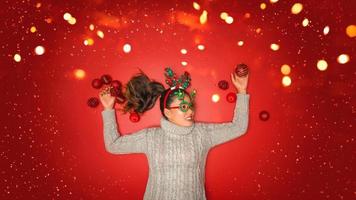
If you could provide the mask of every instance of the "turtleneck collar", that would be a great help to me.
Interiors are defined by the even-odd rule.
[[[161,127],[165,132],[171,135],[182,136],[189,134],[194,129],[195,125],[194,122],[192,126],[188,127],[184,126],[180,126],[173,123],[168,120],[166,120],[163,116],[160,121]]]

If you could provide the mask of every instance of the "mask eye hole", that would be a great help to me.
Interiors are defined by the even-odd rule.
[[[180,106],[180,107],[183,112],[187,112],[189,108],[189,105],[185,103],[182,103]]]

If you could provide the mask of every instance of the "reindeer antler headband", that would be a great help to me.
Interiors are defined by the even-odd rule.
[[[173,93],[179,98],[177,99],[182,100],[180,107],[183,112],[185,112],[181,105],[186,104],[192,106],[191,102],[190,105],[188,102],[184,101],[184,93],[185,93],[189,94],[191,98],[192,103],[193,102],[194,99],[197,91],[193,90],[190,94],[189,93],[185,91],[190,85],[191,78],[189,73],[185,71],[178,79],[176,75],[170,67],[166,67],[168,68],[165,68],[165,75],[166,79],[165,82],[169,85],[170,89],[165,95],[164,100],[164,108],[167,108],[167,100],[170,94],[174,89],[178,88],[179,89]]]

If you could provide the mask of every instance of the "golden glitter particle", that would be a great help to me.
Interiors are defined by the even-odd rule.
[[[84,45],[87,46],[92,46],[94,44],[94,40],[91,38],[86,39],[84,41]]]
[[[66,13],[63,15],[63,19],[67,21],[71,19],[72,17],[73,16],[69,13]]]
[[[328,63],[324,60],[319,60],[317,63],[317,69],[321,71],[325,71],[327,68],[328,67]]]
[[[279,1],[277,0],[270,0],[270,3],[274,4],[272,3],[277,3]]]
[[[215,103],[219,102],[220,98],[221,97],[217,94],[213,94],[211,98],[213,100],[211,101]]]
[[[84,70],[80,69],[75,69],[73,72],[74,75],[76,79],[80,80],[85,78],[86,72]]]
[[[282,79],[282,85],[285,87],[290,86],[292,81],[291,82],[291,78],[288,76],[284,76]]]
[[[289,65],[285,64],[281,66],[281,73],[284,75],[289,75],[291,71],[291,67]]]
[[[323,30],[323,34],[326,35],[328,34],[330,30],[329,26],[325,26]]]
[[[205,48],[205,46],[201,44],[200,44],[196,47],[200,50],[203,51]]]
[[[201,15],[200,18],[200,22],[201,24],[205,24],[207,22],[207,18],[208,12],[205,10],[204,10]]]
[[[222,20],[226,20],[229,16],[228,13],[224,12],[221,12],[220,17]]]
[[[265,3],[261,3],[260,5],[260,9],[265,10],[267,6]]]
[[[193,2],[193,8],[196,10],[200,10],[200,6],[197,2]]]
[[[37,30],[35,26],[32,26],[30,29],[31,34],[32,33],[35,33]]]
[[[89,26],[89,30],[93,31],[95,27],[93,24],[90,24]]]
[[[72,17],[68,20],[68,23],[72,25],[76,24],[76,18]]]
[[[279,50],[280,46],[278,44],[272,43],[270,46],[270,48],[274,51],[275,51]]]
[[[123,50],[126,54],[127,53],[131,52],[131,48],[132,49],[130,44],[126,44],[123,46]]]
[[[292,14],[298,14],[302,11],[303,7],[304,6],[300,3],[296,3],[292,6],[291,10]]]
[[[180,53],[181,51],[181,54],[187,54],[187,50],[185,49],[181,49]]]
[[[104,37],[104,33],[102,31],[98,30],[97,32],[97,36],[103,39]]]
[[[239,46],[243,46],[244,45],[244,41],[238,41],[237,45]]]
[[[351,38],[355,37],[356,35],[356,25],[351,25],[347,26],[346,30],[346,34]]]
[[[337,59],[338,63],[343,64],[347,64],[345,63],[349,62],[350,59],[349,55],[345,54],[340,54],[342,55],[339,55]]]
[[[229,16],[225,19],[225,22],[228,24],[232,24],[234,20],[233,17]]]
[[[188,63],[186,61],[182,61],[181,64],[183,66],[187,66]]]
[[[306,17],[302,22],[302,25],[305,27],[309,25],[309,21]]]
[[[34,51],[35,51],[35,54],[38,55],[43,55],[45,52],[45,48],[42,46],[37,46]]]
[[[20,62],[21,61],[21,57],[20,54],[15,54],[13,57],[14,61],[16,62]]]

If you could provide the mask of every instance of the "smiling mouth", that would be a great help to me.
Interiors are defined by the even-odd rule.
[[[189,121],[192,121],[193,120],[193,116],[189,116],[189,117],[184,118]]]

